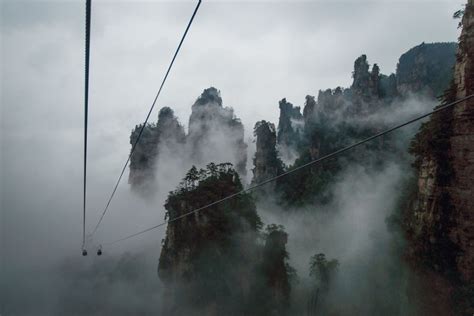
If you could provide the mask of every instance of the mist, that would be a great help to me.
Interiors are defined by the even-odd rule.
[[[4,1],[1,5],[0,151],[1,279],[1,315],[92,315],[111,314],[118,315],[159,313],[163,288],[156,271],[164,229],[158,229],[112,246],[104,246],[109,242],[162,222],[165,214],[163,206],[169,191],[173,190],[192,165],[202,166],[211,161],[224,162],[233,158],[226,146],[229,135],[221,133],[208,140],[214,147],[200,160],[193,160],[187,148],[184,152],[162,149],[156,163],[156,194],[145,199],[131,191],[125,175],[103,224],[88,245],[89,256],[80,256],[82,227],[82,171],[83,7],[77,3],[14,1]],[[221,89],[226,106],[232,106],[245,127],[245,140],[248,145],[246,182],[250,183],[252,158],[255,150],[251,140],[253,126],[260,118],[277,122],[279,98],[286,97],[296,104],[321,87],[349,84],[353,58],[364,52],[379,63],[383,71],[393,71],[399,54],[420,41],[450,41],[456,38],[456,21],[451,21],[451,13],[458,9],[458,3],[439,1],[427,8],[426,1],[412,3],[384,3],[399,13],[395,19],[391,10],[370,1],[364,11],[358,3],[303,3],[293,6],[289,3],[228,4],[206,3],[172,77],[165,88],[160,106],[172,105],[181,123],[186,123],[193,103],[203,89],[213,85]],[[97,222],[130,149],[129,136],[133,127],[142,121],[179,35],[194,3],[143,2],[139,4],[98,1],[94,12],[89,148],[87,232],[91,230]],[[399,184],[404,181],[410,163],[393,158],[377,173],[366,166],[349,166],[333,188],[337,203],[324,206],[316,217],[311,215],[318,204],[307,210],[283,210],[259,204],[258,211],[265,223],[282,223],[289,234],[288,252],[304,288],[308,273],[309,255],[319,252],[341,261],[333,295],[347,298],[345,307],[362,304],[364,297],[354,296],[350,290],[365,288],[361,293],[373,293],[375,284],[368,281],[358,288],[356,275],[376,278],[384,273],[370,270],[367,261],[377,253],[383,265],[394,256],[386,246],[394,242],[385,223],[396,202]],[[382,118],[393,124],[428,109],[433,105],[411,99],[399,112]],[[417,126],[413,126],[399,133],[400,148],[405,148]],[[376,16],[381,28],[360,22],[369,16]],[[379,44],[388,34],[396,39],[386,47]],[[98,245],[104,245],[101,258],[95,255]],[[274,29],[263,27],[277,22],[282,24]],[[350,42],[361,34],[365,34],[361,42]],[[429,11],[420,17],[421,8]],[[306,36],[299,41],[294,34]],[[378,116],[368,120],[381,121]],[[384,298],[390,292],[380,292]],[[245,26],[240,22],[246,16]]]
[[[407,297],[411,271],[402,258],[403,234],[398,228],[390,223],[391,217],[399,211],[398,207],[403,193],[403,188],[413,176],[412,159],[408,153],[410,141],[423,120],[392,133],[388,136],[393,146],[393,151],[385,153],[370,151],[363,154],[367,159],[362,163],[342,158],[344,162],[343,170],[339,174],[328,190],[332,198],[329,204],[314,203],[303,208],[285,207],[278,205],[273,197],[259,199],[258,209],[264,223],[282,224],[289,235],[288,248],[290,263],[297,271],[298,282],[294,284],[293,295],[293,313],[298,315],[306,313],[308,300],[318,286],[310,275],[310,257],[319,253],[324,253],[328,259],[337,259],[339,265],[329,292],[320,304],[320,310],[327,314],[348,315],[354,314],[367,315],[416,315],[416,303]],[[425,95],[410,95],[406,99],[396,100],[387,108],[383,108],[369,116],[346,119],[346,123],[358,126],[376,126],[380,129],[389,128],[431,111],[436,103],[433,98]],[[347,139],[347,144],[355,143],[361,139]],[[325,168],[325,162],[319,164],[319,168]],[[362,153],[362,149],[356,149],[355,154]],[[377,162],[382,156],[383,164]],[[335,115],[342,117],[342,113]]]

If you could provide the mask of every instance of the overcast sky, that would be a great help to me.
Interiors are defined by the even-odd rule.
[[[457,0],[433,1],[329,1],[305,2],[203,1],[153,115],[154,122],[160,107],[171,106],[185,126],[193,103],[205,87],[214,86],[221,90],[224,104],[232,107],[245,124],[248,138],[256,121],[266,119],[276,123],[278,119],[278,100],[284,97],[296,105],[302,105],[307,94],[316,95],[319,89],[350,85],[353,62],[360,54],[367,54],[370,63],[378,63],[383,73],[394,72],[399,55],[422,42],[456,41],[459,31],[451,15],[465,2]],[[81,229],[84,39],[84,1],[1,1],[1,166],[0,170],[2,226],[3,239],[20,247],[28,247],[28,256],[40,255],[45,247],[78,247]],[[132,128],[143,120],[195,5],[192,1],[120,1],[93,0],[91,49],[89,174],[90,180],[90,226],[95,221],[129,152],[129,135]],[[134,228],[146,226],[151,219],[134,214],[134,220],[120,224],[123,229],[132,232]],[[119,195],[128,188],[124,181]],[[131,211],[139,208],[128,201]],[[69,241],[60,240],[62,236],[72,236]],[[118,196],[116,204],[127,202]]]

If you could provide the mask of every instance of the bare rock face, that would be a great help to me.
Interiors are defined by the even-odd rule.
[[[133,190],[145,194],[152,193],[153,184],[155,179],[156,162],[161,151],[166,150],[172,152],[184,143],[185,137],[184,129],[180,124],[174,114],[173,110],[168,107],[165,107],[160,110],[157,124],[149,124],[145,127],[133,154],[130,160],[129,184],[131,184]],[[143,125],[138,125],[132,132],[130,139],[130,143],[133,147],[137,139]]]
[[[303,117],[305,125],[305,126],[310,122],[312,121],[313,117],[315,114],[317,108],[317,104],[314,96],[308,95],[305,98],[305,104],[303,110]]]
[[[310,159],[314,160],[320,157],[321,139],[320,134],[311,132],[316,129],[317,122],[316,118],[318,106],[314,96],[308,95],[307,94],[303,114],[305,125],[304,135],[307,147],[310,155]],[[319,93],[320,97],[322,93],[321,90]]]
[[[466,315],[474,313],[474,305],[471,289],[474,285],[474,195],[472,194],[474,186],[474,100],[471,99],[452,108],[434,115],[428,123],[423,126],[412,144],[412,150],[417,159],[415,165],[418,170],[417,192],[412,204],[406,223],[409,239],[409,255],[416,268],[428,270],[429,280],[437,280],[432,287],[435,297],[450,294],[450,313],[441,315]],[[461,33],[453,84],[445,96],[445,102],[451,102],[474,93],[474,1],[469,0],[462,21],[463,29]]]
[[[457,260],[457,269],[460,273],[463,281],[474,282],[474,196],[473,192],[474,184],[474,98],[457,106],[453,110],[452,135],[450,139],[453,170],[454,176],[448,190],[451,196],[453,206],[456,210],[455,229],[451,232],[450,236],[460,249],[461,253]],[[461,34],[456,66],[455,65],[454,84],[456,88],[456,98],[459,99],[474,93],[474,0],[469,0],[463,19],[463,29]]]
[[[354,63],[353,82],[351,88],[354,103],[358,104],[361,106],[369,104],[375,100],[379,99],[380,95],[380,70],[377,64],[374,64],[371,71],[369,71],[369,66],[366,55],[361,55]]]
[[[244,128],[239,119],[235,117],[233,109],[222,106],[222,99],[218,90],[212,87],[205,90],[192,106],[192,112],[189,122],[189,131],[186,135],[183,127],[175,116],[173,110],[167,107],[160,110],[157,124],[147,124],[141,136],[134,153],[131,158],[130,165],[129,183],[134,191],[146,196],[156,192],[156,180],[157,162],[161,156],[170,159],[176,157],[183,161],[189,161],[198,165],[205,165],[210,161],[229,162],[234,164],[240,175],[246,175],[247,145],[244,141]],[[131,133],[130,142],[132,147],[138,137],[142,125],[138,125]]]
[[[272,314],[278,315],[277,311],[284,310],[289,304],[291,286],[288,276],[288,267],[286,263],[287,256],[286,245],[288,241],[288,234],[282,230],[274,229],[271,227],[266,229],[269,230],[263,251],[263,256],[262,269],[264,273],[265,282],[270,290],[270,299],[275,310]]]
[[[235,117],[233,109],[228,107],[223,107],[222,99],[219,91],[214,86],[204,90],[201,95],[192,106],[192,113],[189,120],[189,130],[186,141],[191,152],[193,160],[198,164],[205,164],[210,161],[231,162],[236,168],[240,175],[246,175],[247,149],[247,145],[244,140],[244,128],[239,119]]]
[[[266,235],[259,233],[262,225],[253,199],[249,193],[243,193],[236,197],[189,215],[183,216],[191,211],[215,201],[241,191],[243,187],[238,174],[229,163],[223,164],[209,163],[205,169],[191,168],[177,189],[169,194],[165,207],[170,220],[182,217],[168,223],[166,234],[162,247],[158,268],[158,275],[165,285],[163,315],[284,315],[289,302],[290,290],[289,276],[292,270],[287,263],[288,257],[286,246],[288,236],[280,225],[268,225]],[[265,237],[265,246],[263,246],[260,237]]]
[[[298,149],[301,143],[302,132],[304,128],[304,121],[299,107],[294,106],[284,98],[279,103],[280,114],[279,119],[277,135],[277,142],[280,155],[285,162],[293,162],[296,158]]]
[[[303,117],[300,111],[300,107],[295,107],[289,102],[284,98],[279,103],[280,112],[278,128],[278,144],[284,146],[290,147],[295,146],[298,142],[303,125]]]
[[[398,66],[397,74],[383,75],[377,64],[370,65],[366,55],[362,55],[354,61],[353,80],[351,87],[320,90],[316,98],[308,94],[303,111],[303,120],[304,124],[298,148],[298,158],[294,160],[293,167],[297,167],[349,145],[354,141],[369,137],[389,127],[379,119],[372,120],[367,118],[384,116],[384,112],[390,110],[397,110],[399,103],[410,97],[410,93],[419,94],[429,91],[436,94],[445,81],[449,81],[452,77],[453,73],[455,43],[423,44],[410,50],[401,57]],[[290,176],[280,181],[285,202],[301,204],[315,202],[310,198],[320,195],[322,191],[326,190],[330,181],[345,166],[335,161],[331,168],[326,168],[324,175],[317,171],[320,181],[317,183],[310,180],[316,176],[299,175],[294,177]],[[350,159],[359,163],[374,162],[373,158],[376,157],[376,164],[384,164],[384,154],[391,154],[395,148],[390,146],[389,135],[374,142],[367,144],[364,150],[354,151]],[[301,188],[299,194],[292,194],[292,187]],[[280,104],[280,108],[287,107],[287,103],[284,99]],[[378,155],[371,155],[370,150],[376,151]],[[326,196],[322,200],[327,201]]]
[[[256,151],[254,159],[253,177],[252,182],[254,184],[260,183],[274,177],[283,172],[283,164],[279,158],[276,148],[276,133],[274,124],[265,121],[261,121],[256,123],[254,130],[254,135],[256,138]],[[275,184],[274,182],[266,184],[264,188],[266,193],[273,191]]]
[[[128,182],[131,186],[133,190],[140,191],[154,181],[155,177],[154,172],[155,163],[158,152],[158,135],[156,130],[156,126],[149,125],[144,128],[141,136],[140,141],[137,145],[131,158],[129,166],[130,170]],[[143,125],[137,125],[130,136],[130,144],[133,146],[137,139]]]
[[[406,95],[410,93],[423,93],[435,97],[440,95],[447,89],[452,78],[452,71],[455,61],[455,52],[457,47],[457,43],[433,43],[429,44],[423,43],[406,52],[401,56],[397,65],[396,77],[397,83],[397,90],[400,95]]]
[[[177,144],[183,144],[185,140],[185,134],[183,126],[179,123],[172,109],[168,107],[165,107],[160,110],[156,127],[159,136],[159,140],[160,146],[164,146],[168,148],[171,148]]]
[[[240,303],[244,304],[244,298],[249,295],[254,252],[256,248],[257,231],[261,225],[255,206],[250,196],[244,194],[240,198],[221,203],[168,224],[166,235],[163,244],[158,267],[158,274],[166,288],[166,303],[164,315],[226,315]],[[231,164],[211,164],[204,169],[191,168],[178,188],[169,195],[165,206],[168,218],[173,219],[214,201],[239,191],[243,188],[238,175]]]
[[[286,245],[288,242],[288,235],[283,229],[283,227],[275,225],[269,225],[266,229],[267,233],[262,255],[261,271],[263,272],[263,280],[268,292],[267,299],[268,310],[271,311],[269,315],[286,315],[290,300],[291,284],[290,285],[291,269],[287,263],[288,255]]]
[[[396,75],[392,73],[393,74],[391,74],[387,76],[382,74],[380,77],[380,96],[388,101],[392,100],[398,96],[399,96],[398,90],[397,87],[397,79]]]

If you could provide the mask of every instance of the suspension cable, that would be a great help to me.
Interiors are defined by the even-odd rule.
[[[89,88],[89,72],[90,50],[90,36],[91,14],[91,0],[86,0],[86,10],[85,33],[85,80],[84,103],[84,146],[83,179],[83,219],[82,242],[82,247],[84,250],[86,237],[85,231],[86,221],[86,204],[87,182],[87,158],[88,124],[88,110]]]
[[[152,112],[155,106],[157,100],[167,79],[172,67],[179,52],[186,36],[189,30],[199,8],[202,0],[198,0],[198,2],[187,26],[173,57],[164,77],[161,84],[148,113],[144,122],[140,130],[137,138],[133,144],[131,151],[124,165],[116,183],[111,194],[103,211],[99,220],[91,234],[91,238],[95,234],[101,223],[107,211],[119,185],[138,143],[141,137]]]

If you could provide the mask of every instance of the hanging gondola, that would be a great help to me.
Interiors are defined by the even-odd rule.
[[[84,249],[83,248],[82,253],[83,256],[87,256],[87,251],[88,250]]]

